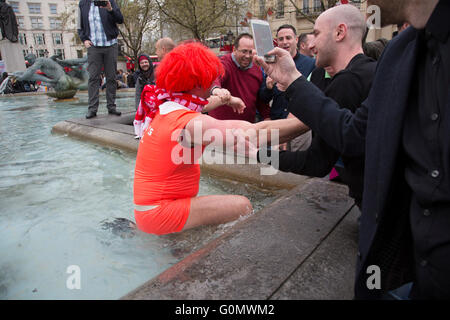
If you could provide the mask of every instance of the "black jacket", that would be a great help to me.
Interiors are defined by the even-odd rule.
[[[144,54],[139,55],[137,62],[141,56],[145,56],[149,62],[150,66],[149,70],[146,72],[143,71],[138,62],[138,69],[133,75],[133,77],[135,81],[135,107],[137,111],[139,104],[142,92],[145,85],[150,84],[155,84],[154,69],[152,62],[149,56],[145,54]]]
[[[349,63],[347,67],[336,74],[324,90],[325,95],[337,102],[340,108],[346,108],[353,112],[360,107],[362,103],[367,97],[369,93],[375,73],[376,66],[376,62],[372,59],[362,54],[357,54]],[[329,173],[339,158],[340,153],[327,143],[320,137],[320,133],[316,133],[313,138],[311,145],[306,151],[281,151],[279,155],[279,169],[283,171],[292,172],[299,174],[311,176],[322,177]],[[364,161],[364,155],[354,157],[342,156],[342,160],[345,168],[338,170],[342,181],[349,186],[349,190],[350,196],[354,198],[358,206],[361,205],[363,189]]]
[[[123,17],[121,12],[115,1],[116,0],[110,0],[112,11],[110,12],[103,8],[99,8],[99,11],[104,31],[106,35],[108,41],[116,38],[119,34],[119,30],[117,24],[123,24]],[[78,21],[77,28],[78,34],[82,42],[83,41],[90,40],[89,13],[91,5],[91,0],[80,0],[79,4],[78,13]]]
[[[418,50],[418,30],[411,27],[400,34],[389,43],[378,63],[377,71],[368,98],[354,114],[348,109],[339,109],[333,100],[324,96],[321,91],[303,77],[296,80],[287,90],[287,96],[290,101],[289,111],[299,118],[326,141],[342,154],[349,156],[360,156],[365,154],[364,190],[359,232],[359,238],[355,287],[356,298],[366,299],[382,297],[383,292],[394,289],[415,279],[414,241],[412,236],[409,218],[411,198],[411,191],[405,179],[405,154],[402,147],[403,125],[412,88],[411,84],[416,78],[415,70]],[[377,265],[381,271],[381,290],[368,288],[367,283],[371,274],[367,268],[372,265]],[[444,20],[443,27],[448,29],[448,17],[442,7],[433,14]],[[433,269],[437,273],[446,263],[446,256],[440,256],[440,265]],[[439,273],[448,283],[450,276],[447,269]],[[446,120],[441,119],[450,133],[450,113]],[[450,212],[450,203],[446,202],[446,207]],[[436,225],[433,230],[437,230],[441,226]],[[449,100],[446,109],[450,109]],[[444,5],[445,1],[438,3]]]

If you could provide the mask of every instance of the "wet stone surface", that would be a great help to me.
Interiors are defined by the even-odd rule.
[[[217,239],[191,254],[177,264],[124,297],[124,299],[267,299],[275,295],[278,289],[302,265],[308,265],[315,252],[320,246],[333,232],[353,206],[353,201],[346,196],[348,188],[319,179],[311,179],[303,186],[292,190],[269,205],[258,214],[243,221]],[[336,277],[338,286],[340,281],[345,281],[346,277]],[[354,270],[348,268],[345,272],[352,275]],[[341,286],[344,290],[348,290],[348,286]],[[315,287],[319,291],[324,291],[319,287]],[[328,299],[325,293],[322,299]],[[342,259],[349,258],[342,255]],[[350,294],[345,292],[344,297]],[[322,203],[326,200],[331,202]]]

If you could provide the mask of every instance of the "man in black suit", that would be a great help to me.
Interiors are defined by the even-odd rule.
[[[262,66],[270,77],[286,87],[290,111],[343,155],[352,156],[365,155],[364,190],[359,235],[359,243],[355,287],[355,297],[361,299],[377,299],[387,292],[412,281],[413,285],[410,297],[418,299],[441,298],[450,298],[450,90],[449,82],[450,68],[450,0],[419,1],[415,0],[368,0],[368,5],[378,5],[381,10],[381,26],[407,21],[412,25],[391,41],[380,59],[369,97],[354,114],[346,109],[340,109],[334,100],[328,98],[297,71],[288,54],[277,47],[271,52],[277,56],[277,63],[267,65],[261,57],[255,57],[255,62]],[[373,266],[377,266],[381,272],[381,286],[370,286]]]

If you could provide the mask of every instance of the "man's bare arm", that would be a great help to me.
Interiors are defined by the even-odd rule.
[[[250,138],[254,138],[258,141],[258,145],[271,143],[276,136],[272,134],[273,130],[278,130],[279,141],[277,143],[282,143],[290,140],[308,131],[310,129],[297,118],[284,119],[280,120],[264,121],[254,124],[245,121],[237,120],[218,120],[206,115],[201,115],[191,120],[185,127],[191,138],[191,143],[207,145],[213,142],[210,137],[220,134],[224,145],[234,143],[234,139],[230,134],[235,134],[236,130],[240,129],[243,131],[238,134],[244,134]],[[228,131],[228,138],[233,139],[233,141],[226,141]],[[201,134],[201,137],[194,136]],[[260,134],[260,132],[265,134]]]
[[[278,120],[264,121],[256,123],[255,125],[258,131],[262,129],[267,130],[267,141],[259,141],[259,144],[269,141],[270,143],[272,140],[272,136],[271,134],[272,130],[278,130],[279,135],[279,142],[280,144],[291,140],[296,137],[310,130],[308,126],[307,126],[297,118],[293,116],[293,118],[282,119]]]

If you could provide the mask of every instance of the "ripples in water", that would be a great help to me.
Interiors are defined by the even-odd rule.
[[[0,299],[116,299],[158,274],[204,244],[229,230],[237,222],[216,226],[196,228],[182,233],[158,237],[130,229],[129,222],[134,222],[132,192],[135,155],[115,149],[108,148],[60,135],[51,135],[51,127],[58,122],[72,118],[83,118],[87,108],[87,94],[80,94],[78,101],[56,103],[44,96],[0,98],[0,207]],[[229,181],[219,181],[206,176],[201,176],[200,194],[223,194],[230,193],[247,195],[256,208],[264,206],[275,195],[257,190],[246,184]],[[77,265],[81,268],[82,290],[68,290],[66,286],[68,275],[66,271],[69,265]],[[134,94],[117,99],[118,109],[124,112],[134,110]],[[99,113],[106,113],[104,98],[101,98]]]

